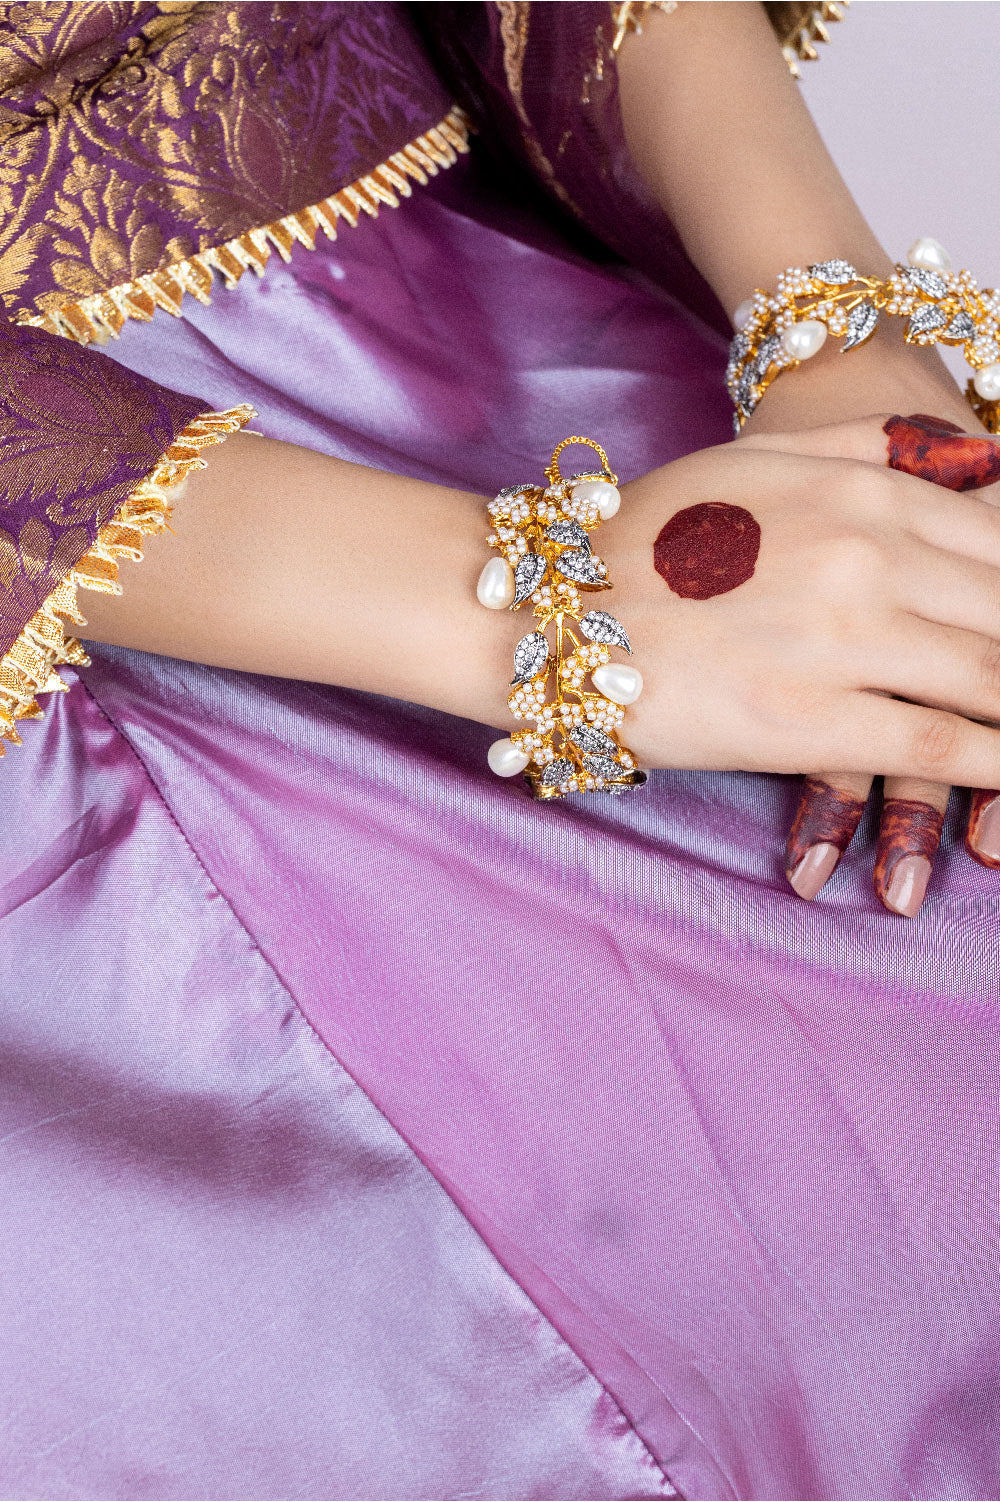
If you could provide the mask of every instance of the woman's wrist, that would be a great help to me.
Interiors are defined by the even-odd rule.
[[[887,410],[906,412],[923,411],[952,420],[973,431],[979,425],[961,390],[933,346],[906,345],[897,329],[886,329],[883,338],[842,354],[838,347],[832,345],[772,383],[746,424],[746,434],[788,431],[859,418]]]

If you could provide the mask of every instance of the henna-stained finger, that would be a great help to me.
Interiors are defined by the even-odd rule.
[[[968,433],[949,421],[924,414],[914,414],[906,417],[893,415],[882,425],[888,440],[887,466],[957,492],[980,489],[1000,481],[1000,443],[985,433]]]
[[[965,844],[967,852],[980,863],[991,868],[1000,868],[1000,790],[993,788],[973,790],[967,824]]]
[[[851,840],[864,812],[872,779],[862,774],[836,774],[836,781],[818,777],[806,777],[786,846],[786,876],[794,891],[805,900],[812,900],[829,880]]]
[[[889,784],[882,811],[874,874],[875,893],[889,910],[906,917],[914,917],[923,903],[940,839],[949,792],[947,787],[926,786],[926,798],[917,799],[894,796]]]

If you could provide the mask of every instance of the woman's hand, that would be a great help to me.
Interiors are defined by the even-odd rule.
[[[817,412],[836,417],[860,415],[891,401],[897,412],[930,412],[960,429],[973,429],[976,420],[934,350],[882,344],[851,353],[855,364],[825,358],[794,373],[794,378],[777,382],[752,419],[749,437],[780,445],[782,432],[816,426]],[[886,777],[873,875],[876,894],[890,910],[913,917],[921,906],[931,873],[951,788],[919,779]],[[807,777],[788,838],[786,866],[790,884],[807,901],[816,896],[836,868],[863,815],[874,782],[870,776],[827,771]],[[949,489],[975,484],[981,499],[1000,505],[1000,484],[996,484],[999,454],[983,469],[981,443],[964,449],[930,435],[930,466],[924,450],[924,436],[914,429],[911,443],[887,440],[879,462],[929,476]],[[974,791],[967,829],[967,849],[981,864],[1000,866],[1000,803],[996,790]],[[933,468],[935,450],[947,456],[946,464]],[[828,434],[837,436],[840,428],[829,425]]]
[[[813,433],[787,435],[782,453],[773,437],[711,449],[684,458],[624,487],[624,504],[607,543],[611,575],[617,582],[615,610],[627,624],[647,686],[628,718],[625,737],[641,758],[652,765],[794,772],[827,765],[865,776],[874,765],[893,776],[994,787],[1000,767],[1000,732],[977,722],[1000,719],[1000,509],[878,465],[886,440],[878,418]],[[749,514],[760,530],[759,552],[751,576],[727,591],[711,594],[711,560],[699,559],[697,534],[677,568],[702,578],[708,598],[681,597],[654,566],[654,542],[677,511],[720,504]],[[990,455],[998,445],[983,437]]]

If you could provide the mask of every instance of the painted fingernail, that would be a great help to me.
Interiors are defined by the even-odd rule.
[[[939,846],[944,818],[944,812],[923,801],[895,798],[886,800],[883,810],[874,873],[875,892],[886,907],[902,916],[914,917],[923,902],[932,868],[932,862]]]
[[[989,433],[967,433],[950,421],[925,414],[913,414],[906,417],[893,415],[882,426],[888,438],[887,463],[889,467],[956,491],[964,491],[983,487],[1000,481],[1000,447]]]
[[[992,867],[1000,867],[1000,795],[994,790],[977,790],[974,794],[969,818],[966,845],[967,851],[982,863]]]
[[[887,906],[900,915],[911,918],[916,916],[923,902],[932,870],[931,863],[926,857],[916,855],[902,856],[894,866],[887,886],[884,900]]]
[[[803,899],[812,900],[829,879],[850,842],[865,809],[865,801],[818,778],[806,778],[789,835],[786,854],[786,876],[793,889]]]
[[[814,899],[833,873],[839,861],[841,852],[836,845],[824,842],[811,846],[792,871],[788,875],[788,880],[798,896],[806,900]]]

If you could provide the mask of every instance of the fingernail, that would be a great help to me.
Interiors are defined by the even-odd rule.
[[[800,897],[806,900],[813,900],[824,886],[837,866],[841,853],[838,847],[831,843],[824,842],[813,845],[805,853],[788,877],[791,886]]]
[[[900,915],[912,918],[917,914],[924,899],[932,868],[929,860],[922,856],[911,855],[902,857],[896,862],[887,886],[885,899],[887,906]]]
[[[970,838],[970,842],[976,853],[987,860],[1000,863],[1000,797],[995,797],[978,810],[974,831]]]

